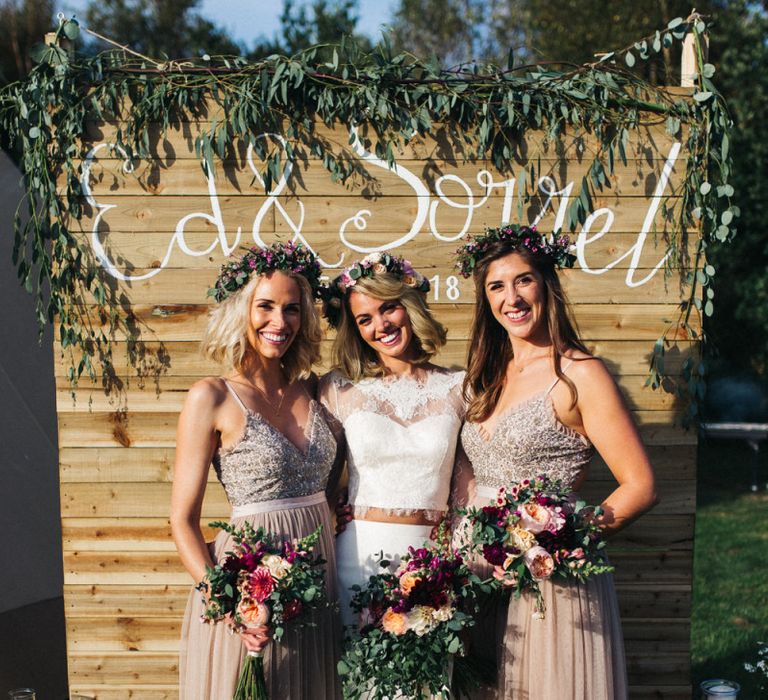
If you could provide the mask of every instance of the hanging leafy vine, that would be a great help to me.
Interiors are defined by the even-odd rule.
[[[589,64],[553,71],[542,66],[464,67],[448,71],[405,54],[395,55],[386,42],[368,55],[346,40],[337,46],[315,47],[291,57],[275,55],[253,64],[241,58],[211,57],[181,62],[158,62],[122,49],[77,61],[55,41],[39,52],[38,65],[24,81],[7,86],[0,94],[0,124],[18,153],[28,194],[15,220],[14,260],[22,283],[36,295],[39,323],[57,323],[62,349],[69,353],[71,382],[83,375],[112,377],[112,341],[119,332],[128,336],[133,363],[140,363],[139,327],[127,304],[102,273],[91,252],[79,244],[69,229],[84,213],[79,171],[87,148],[80,142],[90,120],[113,120],[120,124],[113,143],[133,158],[151,157],[151,129],[159,123],[162,137],[175,123],[206,115],[209,104],[218,105],[220,115],[206,124],[195,142],[196,153],[210,163],[225,156],[240,139],[265,163],[262,177],[267,190],[280,178],[282,154],[258,136],[268,131],[286,134],[286,157],[318,156],[333,178],[343,181],[355,174],[367,175],[357,160],[333,149],[315,130],[316,121],[359,125],[375,132],[375,155],[394,165],[397,153],[414,135],[426,136],[439,123],[465,158],[489,158],[502,173],[512,171],[517,147],[529,131],[542,131],[553,145],[567,133],[592,133],[600,145],[567,212],[566,225],[572,230],[590,214],[593,199],[605,186],[619,160],[626,165],[629,134],[651,119],[664,123],[670,135],[686,138],[687,176],[661,206],[668,249],[667,272],[678,272],[687,291],[679,322],[692,340],[700,337],[700,314],[712,314],[714,268],[705,262],[707,245],[732,238],[738,210],[731,202],[728,111],[711,80],[716,69],[705,60],[706,22],[697,14],[673,20],[664,30]],[[647,60],[689,36],[695,40],[697,63],[696,87],[690,97],[652,86],[631,70],[638,60]],[[657,389],[665,380],[665,351],[669,343],[666,332],[655,344],[647,383]],[[533,163],[517,172],[519,217],[535,190],[537,167]],[[695,415],[703,366],[690,358],[683,366],[684,390],[694,397],[689,415]],[[75,21],[62,21],[56,36],[73,40],[80,30]],[[688,259],[688,235],[696,235],[695,260]]]

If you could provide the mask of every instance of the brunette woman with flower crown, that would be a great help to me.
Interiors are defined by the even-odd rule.
[[[487,505],[499,488],[543,474],[563,481],[577,491],[585,480],[590,459],[597,450],[619,484],[603,503],[604,514],[598,519],[606,536],[613,534],[656,503],[654,475],[638,433],[619,390],[603,363],[588,352],[578,336],[555,268],[573,264],[566,237],[550,241],[530,227],[506,226],[473,239],[457,253],[461,274],[475,279],[476,299],[464,391],[468,400],[467,419],[460,439],[474,470],[478,505]],[[547,610],[543,620],[535,609],[535,596],[524,595],[499,611],[500,619],[481,623],[487,639],[495,626],[501,631],[494,650],[499,664],[499,682],[490,697],[532,700],[618,700],[628,695],[621,626],[612,575],[604,573],[585,583],[546,580],[539,583]]]
[[[304,537],[323,524],[318,553],[326,560],[326,582],[331,601],[336,597],[333,538],[325,492],[337,447],[319,404],[313,398],[315,390],[311,368],[319,356],[321,333],[314,301],[319,289],[320,266],[310,251],[291,245],[276,244],[264,250],[255,248],[225,267],[211,293],[218,303],[211,312],[202,347],[205,356],[226,366],[227,377],[207,377],[192,386],[179,419],[171,510],[172,532],[181,560],[195,582],[202,580],[207,567],[221,559],[233,544],[224,531],[208,546],[199,527],[209,468],[212,462],[232,506],[232,522],[239,525],[245,520],[285,539]],[[279,644],[270,644],[268,623],[233,636],[224,624],[205,625],[200,622],[203,605],[200,592],[191,591],[183,624],[180,666],[180,698],[188,700],[228,700],[233,696],[242,662],[247,652],[263,652],[269,696],[281,700],[310,700],[340,697],[340,689],[335,672],[340,632],[337,616],[329,610],[315,619],[317,626],[288,629]]]
[[[346,625],[356,622],[349,606],[350,586],[365,583],[370,575],[380,572],[379,562],[382,558],[396,565],[409,546],[421,546],[448,508],[458,437],[464,412],[461,390],[463,374],[433,365],[429,360],[445,344],[446,330],[429,313],[425,297],[430,284],[403,259],[376,252],[351,266],[331,284],[325,303],[326,314],[337,332],[333,348],[335,369],[321,380],[320,399],[336,419],[338,434],[344,438],[349,481],[349,503],[354,517],[337,539],[337,561],[342,617]]]

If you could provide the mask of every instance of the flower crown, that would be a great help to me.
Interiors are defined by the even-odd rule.
[[[538,232],[535,226],[530,227],[511,224],[497,228],[488,228],[483,235],[467,238],[467,243],[456,252],[456,267],[464,278],[470,277],[476,268],[478,261],[482,259],[491,245],[497,242],[507,241],[519,248],[525,248],[533,254],[550,258],[555,266],[561,268],[572,268],[577,256],[570,252],[572,246],[568,236],[553,236],[550,238]]]
[[[252,274],[261,275],[277,270],[290,272],[302,275],[309,283],[316,298],[320,299],[321,280],[321,267],[314,253],[300,244],[276,242],[266,248],[252,247],[242,256],[222,265],[219,276],[213,287],[208,290],[208,296],[212,296],[216,302],[220,302],[237,292],[249,282]]]
[[[354,263],[346,269],[321,291],[323,302],[323,313],[332,327],[337,328],[340,320],[342,300],[350,289],[355,286],[359,279],[387,273],[401,280],[406,285],[424,293],[430,291],[430,283],[425,277],[415,270],[409,260],[396,256],[392,256],[387,253],[375,252]]]

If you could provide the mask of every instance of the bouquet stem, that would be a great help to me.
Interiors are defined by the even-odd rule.
[[[233,700],[268,700],[268,696],[264,674],[263,657],[263,653],[257,652],[249,651],[247,655],[238,681]]]

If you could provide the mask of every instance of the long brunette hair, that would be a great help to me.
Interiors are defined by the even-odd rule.
[[[570,306],[551,258],[535,254],[523,247],[517,247],[512,241],[499,241],[491,245],[475,267],[473,276],[475,285],[475,307],[470,337],[466,375],[463,386],[464,397],[468,403],[467,420],[480,423],[491,414],[501,395],[508,365],[513,356],[512,346],[507,333],[493,315],[485,294],[485,285],[489,267],[492,262],[514,253],[519,255],[543,278],[545,313],[548,333],[553,345],[553,365],[556,376],[569,387],[573,407],[578,399],[576,385],[561,371],[561,358],[566,351],[575,350],[591,355],[580,339]]]

